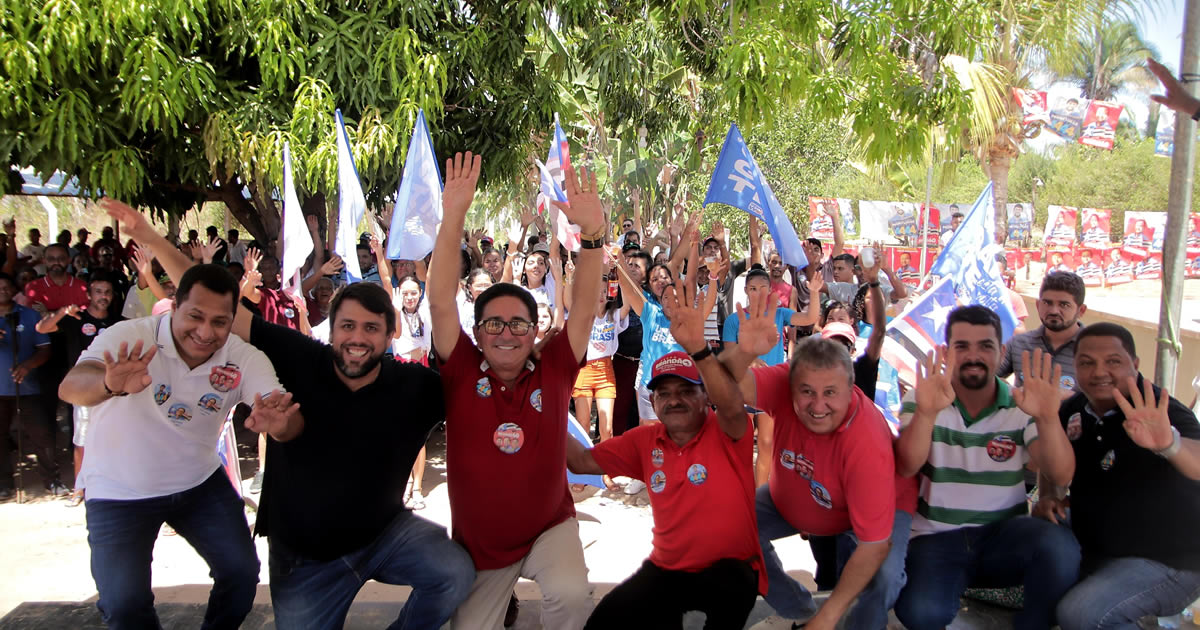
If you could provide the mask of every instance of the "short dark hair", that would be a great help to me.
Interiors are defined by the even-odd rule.
[[[854,384],[854,373],[853,362],[846,347],[842,343],[816,335],[803,338],[798,344],[789,366],[789,383],[794,378],[798,367],[802,365],[807,368],[824,369],[840,366],[846,373],[850,384]]]
[[[92,284],[99,282],[109,283],[115,290],[116,284],[114,276],[110,271],[101,269],[89,274],[87,286],[88,286],[89,291]]]
[[[223,266],[216,264],[200,264],[191,267],[183,274],[176,288],[175,301],[177,305],[184,303],[188,298],[193,287],[198,284],[219,295],[230,294],[231,311],[236,312],[240,292],[238,282]]]
[[[219,233],[217,227],[212,225],[211,225],[206,228],[206,233],[211,235],[215,235]]]
[[[852,267],[856,264],[856,259],[854,255],[847,253],[843,253],[833,258],[831,262],[841,261],[845,262]]]
[[[753,269],[746,273],[745,280],[747,284],[751,279],[760,278],[765,280],[770,284],[770,276],[767,271],[761,268]]]
[[[336,316],[340,307],[345,300],[352,300],[356,302],[370,313],[384,316],[388,335],[394,334],[396,327],[396,316],[390,294],[379,285],[372,282],[357,282],[345,286],[334,295],[330,302],[329,319],[331,326],[336,323]]]
[[[952,219],[957,218],[964,218],[964,214],[960,212],[953,212],[951,216]]]
[[[477,297],[474,303],[474,316],[477,324],[481,321],[484,309],[489,302],[500,297],[514,297],[521,300],[528,310],[531,322],[538,322],[538,305],[532,294],[524,288],[512,283],[500,282],[494,284]]]
[[[43,257],[51,248],[57,248],[62,249],[70,258],[70,249],[65,245],[59,242],[54,242],[49,244],[48,244],[43,252]]]
[[[821,316],[820,321],[822,327],[827,323],[830,312],[840,309],[845,310],[852,318],[856,317],[854,311],[845,303],[835,300],[828,300],[821,308]]]
[[[238,230],[236,229],[230,229],[227,234],[229,236],[236,236],[240,234]]]
[[[365,250],[369,252],[371,251],[371,246],[367,243],[359,242],[356,246],[356,250]]]
[[[1074,272],[1066,271],[1055,271],[1045,276],[1039,291],[1039,296],[1047,291],[1057,291],[1069,293],[1075,301],[1077,306],[1084,304],[1085,292],[1085,286],[1082,278]]]
[[[1098,322],[1082,328],[1075,337],[1076,349],[1083,339],[1089,337],[1114,337],[1118,339],[1123,347],[1133,359],[1137,357],[1134,339],[1129,330],[1118,324],[1110,322]]]
[[[823,245],[820,239],[815,238],[811,237],[806,239],[808,243],[818,248],[819,249],[823,250]]]
[[[990,309],[981,305],[967,305],[954,308],[948,315],[946,329],[946,341],[949,342],[953,323],[962,323],[985,326],[990,325],[995,329],[997,339],[1002,342],[1003,338],[1002,324],[998,315]]]
[[[12,284],[14,288],[17,286],[16,280],[15,280],[14,276],[4,272],[0,272],[0,281],[7,281]]]

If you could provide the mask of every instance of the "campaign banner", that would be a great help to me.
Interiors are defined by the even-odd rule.
[[[908,248],[890,247],[888,251],[889,262],[897,276],[906,286],[917,287],[920,281],[920,262],[921,250],[917,248]],[[936,257],[935,252],[927,251],[925,269],[930,269]]]
[[[1023,243],[1027,243],[1032,236],[1033,214],[1033,208],[1019,203],[1007,203],[1008,227],[1007,239]]]
[[[1175,128],[1175,113],[1165,108],[1160,108],[1156,126],[1155,141],[1155,155],[1163,157],[1172,157],[1173,155]]]
[[[1048,209],[1048,213],[1044,239],[1046,244],[1052,246],[1073,246],[1076,241],[1076,221],[1078,214],[1078,209],[1073,207],[1050,205]]]
[[[1076,140],[1080,135],[1084,114],[1088,110],[1090,102],[1088,99],[1074,98],[1063,98],[1059,97],[1050,112],[1050,130],[1062,137],[1069,140]]]
[[[1150,252],[1162,252],[1162,242],[1165,235],[1166,212],[1126,212],[1124,236],[1122,240],[1122,248],[1126,254],[1138,260],[1145,259]]]
[[[1104,269],[1105,283],[1108,286],[1112,286],[1131,282],[1133,278],[1134,269],[1129,257],[1125,252],[1123,248],[1114,247],[1107,250]]]
[[[1048,101],[1047,92],[1043,91],[1028,90],[1014,87],[1012,89],[1014,98],[1022,110],[1023,117],[1022,121],[1023,125],[1038,124],[1049,125],[1051,121],[1048,109]]]
[[[1151,253],[1143,260],[1136,263],[1134,270],[1134,275],[1137,280],[1147,280],[1160,279],[1162,276],[1162,255],[1159,251],[1155,253]]]
[[[1187,254],[1200,254],[1200,214],[1192,214],[1189,218],[1189,232],[1186,241]]]
[[[929,206],[927,216],[920,210],[924,207],[923,203],[918,209],[916,215],[916,220],[919,224],[924,222],[925,228],[925,243],[926,247],[933,247],[946,246],[940,239],[940,218],[941,214],[939,208],[935,206]],[[921,246],[922,243],[919,237],[914,246]],[[919,236],[919,228],[917,231]]]
[[[1043,259],[1041,250],[1032,248],[1024,248],[1020,250],[1021,254],[1021,268],[1028,266],[1033,262],[1041,263]]]
[[[809,233],[810,237],[825,240],[830,240],[834,238],[834,230],[833,217],[839,215],[842,219],[843,235],[847,237],[857,233],[850,199],[816,197],[809,197],[809,216],[810,220]]]
[[[908,246],[916,240],[915,204],[905,202],[873,201],[859,201],[860,238],[872,241],[880,241],[893,245],[900,244]]]
[[[1113,148],[1116,127],[1124,106],[1114,103],[1103,101],[1092,101],[1089,106],[1084,117],[1082,130],[1078,139],[1079,144],[1110,150]]]
[[[1186,278],[1200,278],[1200,255],[1190,255],[1187,259],[1187,267],[1185,271]]]
[[[1075,272],[1074,258],[1072,250],[1064,248],[1056,248],[1048,250],[1047,255],[1047,263],[1045,269],[1045,275],[1057,271],[1066,271]]]
[[[1083,279],[1085,286],[1092,287],[1101,287],[1104,282],[1104,270],[1100,263],[1106,248],[1100,248],[1096,249],[1085,247],[1076,250],[1075,255],[1076,262],[1075,273]]]
[[[1106,248],[1111,240],[1111,210],[1104,209],[1082,208],[1082,232],[1081,241],[1084,246],[1094,248]]]

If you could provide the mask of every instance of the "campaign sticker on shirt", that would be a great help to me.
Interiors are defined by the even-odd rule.
[[[522,448],[524,440],[524,433],[522,428],[516,423],[502,423],[496,429],[493,436],[493,440],[496,447],[502,452],[506,454],[515,454]]]
[[[285,307],[283,310],[283,315],[288,319],[293,319],[295,316],[295,310],[290,307]]]
[[[94,336],[98,332],[97,328],[94,324],[90,323],[84,323],[81,327],[81,333],[86,336]]]
[[[790,450],[785,449],[780,452],[780,462],[783,467],[789,470],[794,470],[795,460],[794,452]]]
[[[531,406],[533,406],[536,411],[541,412],[543,408],[542,399],[542,389],[537,389],[531,394],[529,399]]]
[[[1107,471],[1111,469],[1115,462],[1115,452],[1111,449],[1104,457],[1100,462],[1100,466],[1102,470]]]
[[[1067,437],[1072,441],[1077,440],[1082,434],[1082,421],[1080,412],[1076,412],[1069,418],[1066,430]]]
[[[170,386],[166,384],[159,384],[154,391],[154,401],[161,406],[170,398],[171,392]]]
[[[665,473],[661,470],[656,470],[651,476],[649,486],[651,490],[656,493],[660,493],[665,489],[666,479]]]
[[[810,485],[810,489],[812,497],[817,504],[826,509],[832,509],[832,499],[827,489],[822,485],[815,481],[811,481]]]
[[[486,377],[482,377],[477,381],[476,390],[477,395],[482,398],[489,398],[492,394],[492,388],[489,379]]]
[[[1063,374],[1060,380],[1060,388],[1064,390],[1074,390],[1076,383],[1075,379],[1072,375]]]
[[[197,404],[201,411],[210,412],[218,412],[221,408],[223,404],[223,400],[215,394],[210,392],[202,396],[199,400]]]
[[[227,362],[224,366],[215,366],[211,369],[209,379],[210,384],[216,391],[224,393],[231,391],[239,385],[242,375],[239,367],[235,364],[231,362]]]
[[[688,468],[687,475],[688,480],[694,485],[702,485],[707,479],[707,470],[704,465],[697,463],[692,465]]]
[[[795,457],[795,471],[803,478],[807,480],[811,480],[813,476],[814,468],[813,462],[803,455],[798,453]]]
[[[653,466],[657,467],[661,467],[664,462],[664,453],[662,449],[656,448],[651,451],[651,462]]]
[[[16,327],[16,332],[20,333],[25,331],[25,327],[23,323],[19,323]]]
[[[169,420],[177,426],[189,421],[193,418],[190,409],[185,405],[181,403],[176,403],[169,408],[167,416]]]
[[[1017,446],[1013,438],[1006,435],[997,435],[987,444],[987,452],[990,458],[997,462],[1005,462],[1012,458],[1016,451]]]

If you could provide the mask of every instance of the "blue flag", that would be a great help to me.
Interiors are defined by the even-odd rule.
[[[589,433],[578,421],[574,416],[568,413],[568,419],[567,426],[569,438],[574,439],[590,450],[593,446]],[[593,485],[602,489],[606,487],[600,475],[589,475],[572,473],[568,469],[567,474],[569,483]]]
[[[339,195],[339,221],[334,250],[343,260],[347,284],[361,281],[362,275],[357,256],[357,227],[366,211],[366,202],[357,173],[340,110],[336,110]]]
[[[764,222],[775,242],[783,262],[801,269],[807,266],[808,262],[800,241],[792,225],[751,154],[736,124],[732,124],[725,140],[703,205],[716,202],[739,208]]]
[[[437,231],[442,219],[442,183],[438,164],[423,111],[419,110],[410,140],[401,182],[398,190],[389,232],[386,251],[388,259],[421,260],[432,251]]]

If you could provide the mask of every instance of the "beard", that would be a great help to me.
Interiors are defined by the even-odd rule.
[[[368,373],[380,364],[383,355],[382,351],[368,355],[362,359],[361,365],[357,366],[351,366],[347,364],[344,348],[338,348],[334,354],[335,365],[340,372],[348,378],[360,378]]]
[[[64,273],[66,270],[66,266],[59,264],[53,264],[48,266],[48,271],[57,274]]]
[[[1076,325],[1076,320],[1072,320],[1068,321],[1060,317],[1054,317],[1042,322],[1044,327],[1054,332],[1061,332],[1070,328]]]
[[[981,363],[969,363],[960,366],[958,379],[961,385],[968,389],[975,390],[982,389],[987,386],[993,377],[990,369],[985,365]],[[962,373],[965,368],[979,368],[983,370],[983,375],[968,374]]]

